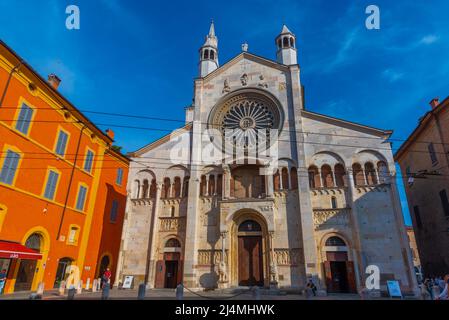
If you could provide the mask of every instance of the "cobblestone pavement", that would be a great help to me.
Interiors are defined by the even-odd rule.
[[[216,290],[207,292],[200,291],[193,293],[186,291],[184,293],[184,300],[202,300],[206,299],[223,300],[254,300],[253,292],[236,293],[222,292]],[[145,300],[172,300],[176,299],[175,289],[149,289],[146,292]],[[137,289],[132,289],[120,290],[115,288],[110,290],[109,300],[136,300],[138,296]],[[306,300],[306,296],[299,294],[267,294],[261,293],[260,300]],[[328,294],[330,295],[319,297],[312,297],[311,300],[361,300],[360,296],[356,294]],[[89,291],[84,291],[80,294],[76,294],[75,300],[101,300],[101,292],[97,292],[93,293]],[[0,296],[0,300],[25,300],[30,299],[31,292],[23,292],[21,293],[10,294]],[[67,300],[67,293],[63,296],[58,295],[58,290],[51,290],[45,292],[42,298],[44,300]],[[390,299],[388,298],[378,298],[381,299]]]

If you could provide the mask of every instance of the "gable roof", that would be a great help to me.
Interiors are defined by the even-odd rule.
[[[413,131],[394,154],[394,159],[397,161],[406,151],[411,145],[414,141],[418,139],[420,134],[425,130],[431,121],[434,116],[439,113],[444,109],[449,107],[449,95],[436,107],[426,112],[419,120],[418,124]]]
[[[353,130],[362,131],[368,134],[379,136],[383,136],[390,137],[394,130],[386,130],[373,127],[337,118],[329,116],[314,112],[303,110],[301,111],[302,116],[307,118],[316,120],[335,124],[339,126],[348,128]]]
[[[138,157],[144,154],[169,141],[171,137],[176,137],[187,131],[190,131],[192,127],[192,123],[190,122],[179,128],[178,128],[156,140],[148,144],[133,152],[126,153],[128,157]]]
[[[231,67],[235,65],[240,61],[244,59],[250,60],[260,64],[283,71],[288,71],[290,66],[285,65],[269,59],[247,52],[242,52],[218,68],[202,78],[206,81],[227,70]]]

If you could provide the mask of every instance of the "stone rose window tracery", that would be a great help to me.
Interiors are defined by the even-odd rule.
[[[234,143],[242,147],[249,147],[257,145],[260,138],[260,133],[262,133],[266,136],[268,130],[272,128],[274,123],[274,114],[262,103],[255,100],[244,100],[233,105],[225,115],[222,121],[222,129],[224,133],[227,129],[234,140]]]
[[[209,115],[208,126],[211,141],[228,156],[236,157],[240,155],[257,155],[266,150],[275,142],[282,128],[283,120],[283,111],[281,105],[277,99],[265,91],[257,88],[245,88],[229,94],[220,100]]]

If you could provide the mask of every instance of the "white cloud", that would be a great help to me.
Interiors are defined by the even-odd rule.
[[[383,76],[390,82],[395,82],[403,78],[404,75],[405,74],[392,69],[385,69],[382,73]]]
[[[420,43],[423,44],[429,45],[434,43],[434,42],[438,41],[439,37],[435,35],[431,34],[424,37],[420,40]]]

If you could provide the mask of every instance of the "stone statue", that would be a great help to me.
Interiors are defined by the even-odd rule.
[[[218,266],[219,282],[223,283],[226,282],[227,282],[227,270],[226,263],[224,261],[220,261],[219,265]]]
[[[248,81],[248,77],[246,73],[242,75],[240,79],[242,84],[242,86],[246,86]]]
[[[224,86],[222,92],[223,93],[227,93],[231,91],[231,89],[228,82],[228,79],[225,79],[224,82]]]
[[[260,87],[268,88],[268,85],[266,81],[264,81],[264,76],[262,74],[259,76],[259,80],[260,80],[258,84],[259,88]]]

